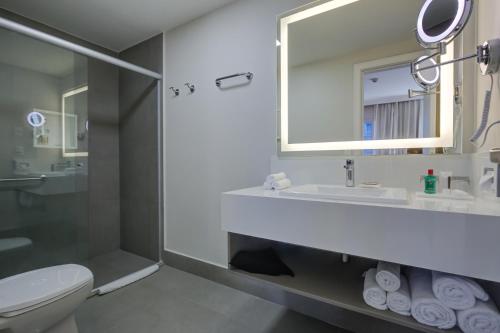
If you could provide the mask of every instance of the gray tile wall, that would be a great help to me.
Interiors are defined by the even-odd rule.
[[[118,98],[119,70],[114,66],[96,60],[88,59],[88,83],[89,87],[88,96],[89,138],[89,192],[89,251],[90,257],[96,256],[116,250],[120,248],[120,171],[119,148],[119,115]]]
[[[158,260],[159,233],[158,212],[158,188],[159,182],[157,174],[158,155],[157,150],[157,102],[156,80],[122,69],[120,73],[120,137],[121,221],[121,245],[122,249],[153,260]],[[121,53],[119,58],[157,72],[162,72],[162,48],[163,38],[160,34]]]

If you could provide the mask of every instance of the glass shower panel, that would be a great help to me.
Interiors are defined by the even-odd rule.
[[[88,119],[87,115],[88,63],[87,58],[71,52],[4,29],[0,29],[0,44],[2,48],[0,55],[0,278],[38,268],[67,263],[76,263],[87,259],[89,254],[88,201],[87,189],[88,169]]]

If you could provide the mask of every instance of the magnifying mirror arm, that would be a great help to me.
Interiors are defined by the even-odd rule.
[[[430,89],[420,90],[408,89],[408,98],[411,99],[412,99],[423,96],[436,95],[440,92],[434,91],[433,91]]]
[[[412,68],[412,74],[418,72],[426,70],[443,66],[450,64],[459,62],[474,58],[478,58],[479,60],[479,56],[477,52],[474,54],[470,55],[456,59],[451,60],[449,61],[438,63],[435,65],[431,65],[420,68],[416,68],[417,65],[423,61],[414,62]]]
[[[426,70],[438,67],[471,59],[476,58],[478,63],[486,66],[487,67],[483,72],[483,74],[493,74],[497,72],[499,67],[500,61],[500,39],[493,39],[481,45],[477,46],[477,52],[473,54],[456,59],[423,67],[417,69],[416,66],[424,61],[434,57],[437,53],[433,55],[426,57],[412,63],[411,70],[412,74]]]

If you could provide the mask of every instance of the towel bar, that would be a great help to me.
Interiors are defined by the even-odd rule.
[[[216,79],[215,82],[216,86],[219,87],[221,86],[222,81],[233,78],[244,76],[246,77],[248,81],[251,81],[253,78],[254,74],[250,72],[246,72],[248,73],[239,73],[222,77]]]
[[[0,179],[0,183],[20,182],[35,181],[46,181],[48,176],[42,175],[40,177],[26,178],[16,178],[4,179]]]

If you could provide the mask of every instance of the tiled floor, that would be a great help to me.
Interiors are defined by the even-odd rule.
[[[193,275],[165,266],[157,274],[108,295],[89,299],[77,312],[77,322],[81,333],[192,333],[230,333],[257,333],[262,332],[285,333],[345,333],[347,332],[316,320],[288,310],[281,306]]]

